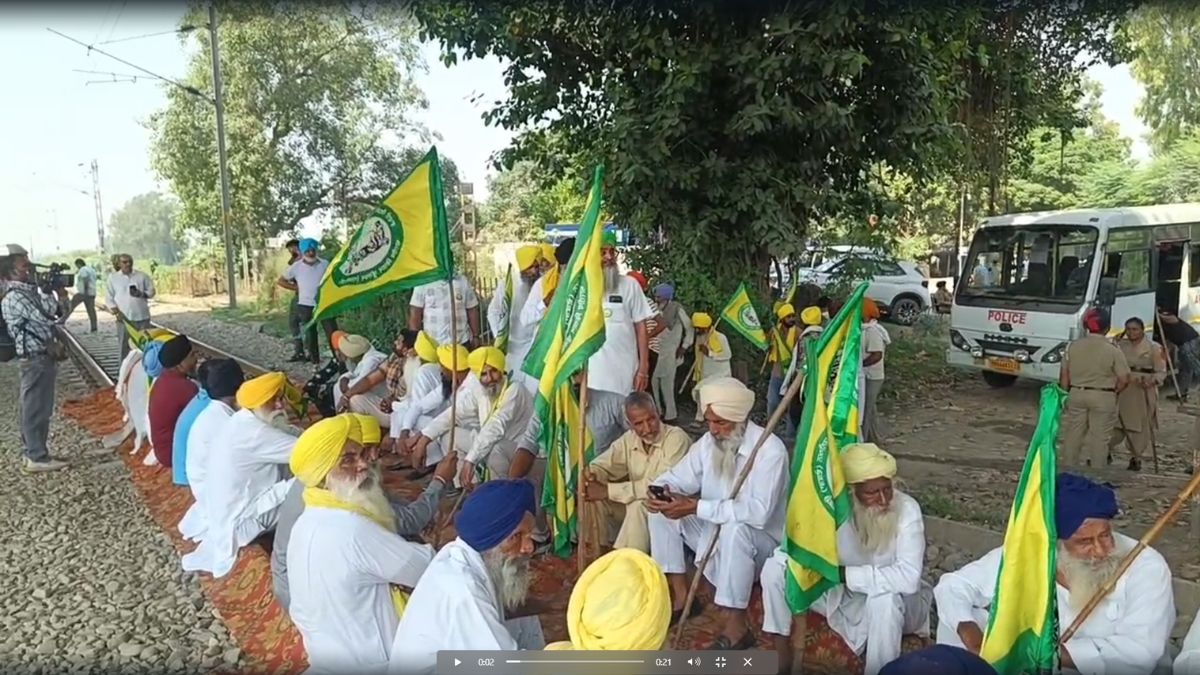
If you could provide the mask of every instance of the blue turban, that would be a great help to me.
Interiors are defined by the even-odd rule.
[[[1063,472],[1058,474],[1056,482],[1055,519],[1058,539],[1069,539],[1088,517],[1110,520],[1116,516],[1119,510],[1115,493],[1110,487],[1096,483],[1082,476]]]
[[[160,353],[164,345],[163,341],[154,340],[144,347],[142,360],[143,368],[149,378],[154,379],[160,376],[163,370],[163,366],[160,361]]]
[[[475,489],[464,501],[455,519],[455,525],[458,536],[474,550],[481,553],[493,548],[502,542],[516,530],[527,512],[533,514],[536,509],[535,496],[533,484],[526,480],[498,480],[486,481]]]
[[[941,644],[931,646],[904,654],[887,664],[879,671],[879,675],[995,675],[996,672],[990,664],[979,656],[959,647]]]
[[[311,238],[305,238],[300,240],[298,245],[299,251],[303,254],[312,251],[318,251],[320,243],[316,240]]]
[[[663,299],[668,301],[673,300],[675,289],[671,284],[663,283],[655,287],[654,292],[654,297]]]

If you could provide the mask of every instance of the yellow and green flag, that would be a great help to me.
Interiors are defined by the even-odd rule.
[[[837,531],[850,515],[850,504],[839,456],[841,448],[858,440],[858,383],[861,359],[857,357],[861,345],[862,317],[861,305],[867,286],[864,282],[857,288],[814,345],[806,350],[806,372],[804,384],[804,408],[792,462],[792,477],[786,516],[784,551],[789,555],[786,594],[792,613],[803,613],[826,591],[839,583],[838,566]]]
[[[751,302],[744,283],[742,283],[721,312],[720,319],[733,328],[745,338],[760,349],[766,350],[769,344],[756,311]]]
[[[1055,383],[1042,387],[1038,422],[1030,444],[1009,517],[1003,545],[1001,563],[980,655],[1002,674],[1050,672],[1055,669],[1058,652],[1058,636],[1056,594],[1056,553],[1057,537],[1055,519],[1056,452],[1055,445],[1065,394]]]
[[[434,281],[451,279],[453,263],[444,203],[440,164],[436,148],[432,148],[409,174],[384,199],[329,264],[319,289],[312,322],[363,304],[380,294],[408,289]]]
[[[506,276],[503,282],[503,310],[501,314],[501,320],[496,333],[494,342],[494,346],[498,349],[507,354],[507,349],[509,342],[510,315],[513,310],[512,305],[514,286],[511,262],[507,269]]]
[[[540,381],[534,407],[541,421],[540,444],[549,453],[542,502],[551,519],[556,554],[569,556],[571,536],[577,532],[576,491],[580,463],[590,461],[595,450],[589,430],[580,445],[581,413],[570,378],[587,366],[588,359],[604,344],[603,281],[601,261],[602,229],[599,225],[603,180],[603,166],[597,166],[584,215],[581,220],[573,254],[561,276],[551,303],[539,325],[529,353],[523,365],[523,371]]]

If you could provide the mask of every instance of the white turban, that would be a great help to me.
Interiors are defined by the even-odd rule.
[[[337,348],[342,354],[348,358],[355,359],[361,357],[370,349],[371,345],[369,341],[363,336],[351,334],[347,334],[342,337]]]
[[[846,482],[852,484],[864,482],[876,478],[892,478],[896,475],[897,469],[896,461],[893,456],[883,450],[873,443],[858,443],[848,445],[843,449],[840,456]]]
[[[700,384],[699,401],[702,412],[710,408],[715,415],[724,420],[737,423],[743,422],[747,419],[755,401],[755,394],[738,379],[730,377],[708,379]]]

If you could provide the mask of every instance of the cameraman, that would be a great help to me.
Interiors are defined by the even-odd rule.
[[[57,362],[50,352],[54,345],[57,304],[49,293],[34,286],[34,275],[27,251],[18,245],[8,244],[0,259],[0,276],[7,281],[0,304],[0,308],[20,362],[20,428],[24,449],[23,468],[28,474],[62,470],[67,464],[51,457],[47,445],[50,420],[54,409]]]

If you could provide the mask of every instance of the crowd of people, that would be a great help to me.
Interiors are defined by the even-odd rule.
[[[328,399],[324,417],[302,431],[287,420],[289,381],[280,371],[247,379],[236,360],[212,359],[200,364],[185,335],[163,336],[154,352],[159,371],[148,397],[153,454],[195,500],[177,527],[197,548],[182,558],[183,569],[223,577],[232,571],[240,549],[271,532],[273,590],[303,638],[312,672],[433,673],[439,650],[654,650],[666,648],[668,628],[703,611],[704,603],[684,604],[696,557],[715,540],[715,554],[703,572],[722,622],[709,649],[752,649],[762,633],[772,636],[785,673],[793,662],[791,636],[797,621],[787,602],[788,557],[781,549],[788,505],[791,455],[783,440],[751,419],[757,394],[731,372],[729,343],[708,313],[684,311],[668,283],[650,288],[642,274],[619,272],[615,239],[603,242],[605,344],[589,363],[586,420],[597,451],[578,489],[601,523],[601,545],[611,551],[593,560],[574,585],[566,612],[568,641],[547,645],[538,616],[554,610],[529,592],[538,556],[548,555],[551,531],[539,497],[548,459],[534,405],[537,383],[520,369],[575,243],[521,247],[513,289],[497,289],[481,324],[480,300],[463,277],[415,289],[407,326],[387,349],[328,325],[328,342],[338,361],[315,378]],[[932,587],[923,581],[926,541],[921,504],[903,490],[895,458],[883,449],[875,406],[890,340],[871,301],[863,304],[861,442],[844,447],[839,459],[849,488],[851,515],[838,534],[838,583],[811,607],[864,663],[865,673],[993,672],[978,655],[999,573],[1000,548],[944,576]],[[1171,572],[1161,554],[1147,547],[1060,653],[1062,666],[1084,673],[1150,673],[1170,660],[1168,643],[1175,618]],[[1059,624],[1065,629],[1096,591],[1115,578],[1119,562],[1136,542],[1112,528],[1119,509],[1113,489],[1077,473],[1061,473],[1055,487]],[[1104,316],[1088,313],[1090,336],[1068,347],[1062,385],[1072,393],[1064,419],[1064,457],[1078,464],[1081,437],[1093,443],[1107,402],[1087,392],[1124,393],[1134,362],[1150,378],[1161,376],[1158,358],[1129,323],[1119,348],[1104,340]],[[768,404],[777,406],[839,302],[825,298],[801,308],[779,301],[770,331]],[[299,325],[307,325],[318,275],[297,265],[322,266],[314,245],[302,240],[282,281],[296,290]],[[35,303],[17,255],[3,303],[4,316],[17,318],[53,309]],[[675,374],[690,350],[696,358],[691,370],[698,440],[678,423]],[[154,295],[123,261],[122,276],[107,283],[116,303]],[[453,520],[455,538],[436,549],[439,503],[451,496],[464,496]],[[411,502],[390,493],[383,484],[386,470],[429,483]],[[1180,674],[1200,662],[1200,631],[1193,629],[1175,663]],[[910,634],[931,638],[937,645],[902,656],[901,637]],[[296,333],[296,356],[312,359],[317,335]],[[762,590],[764,615],[760,625],[747,612],[756,585]],[[41,357],[33,341],[18,344],[23,370]],[[1120,432],[1133,444],[1142,443],[1132,418],[1121,417]],[[44,449],[44,438],[26,437],[26,461]],[[25,398],[22,415],[41,416],[40,399]],[[1085,457],[1102,458],[1106,444]],[[136,328],[137,312],[124,314]]]

